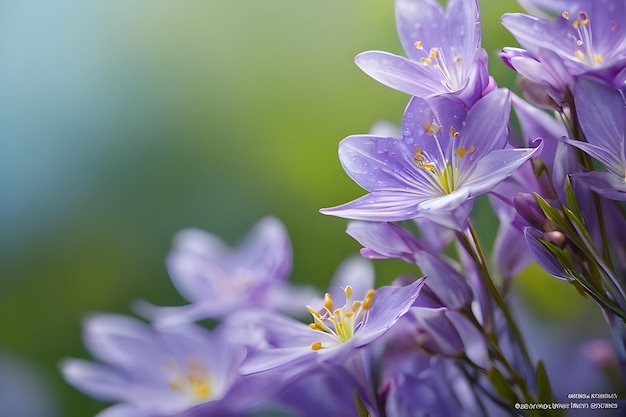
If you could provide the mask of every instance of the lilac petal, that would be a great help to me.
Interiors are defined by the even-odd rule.
[[[421,249],[421,244],[408,230],[393,224],[385,223],[350,221],[347,228],[347,233],[365,247],[387,258],[398,258],[410,263],[415,263],[415,253]]]
[[[606,147],[600,146],[585,142],[564,138],[563,141],[570,145],[571,145],[582,150],[589,155],[603,163],[607,169],[615,176],[623,178],[626,174],[626,160],[622,157]]]
[[[565,99],[565,92],[572,83],[572,80],[561,60],[553,51],[542,49],[532,56],[527,51],[516,48],[504,48],[500,56],[506,64],[525,77],[537,84],[544,87],[549,95],[558,102],[563,102]]]
[[[569,35],[571,31],[568,22],[564,20],[562,25],[555,25],[551,21],[520,13],[507,13],[502,16],[501,21],[507,30],[512,33],[523,48],[534,53],[541,49],[568,51],[572,50],[572,41]]]
[[[433,47],[439,44],[441,36],[441,24],[445,22],[444,11],[439,3],[435,0],[425,0],[417,2],[413,0],[396,0],[395,5],[395,10],[396,24],[399,38],[404,49],[410,58],[417,61],[422,56],[414,46],[415,41],[421,41],[429,47]]]
[[[446,314],[448,310],[447,308],[431,308],[413,307],[411,310],[412,315],[416,320],[420,329],[427,334],[426,346],[421,346],[432,353],[439,354],[450,357],[461,356],[464,352],[464,348],[463,343],[456,329]]]
[[[622,178],[609,172],[590,172],[586,173],[572,174],[572,180],[582,183],[586,188],[590,189],[604,197],[612,200],[625,201],[626,199],[626,181]]]
[[[77,359],[66,359],[61,362],[60,367],[64,378],[72,385],[91,396],[101,401],[114,401],[126,398],[128,395],[129,382],[119,372],[115,371],[111,367]]]
[[[472,145],[475,149],[471,154],[460,160],[459,171],[464,170],[464,164],[470,164],[475,160],[479,160],[494,149],[503,149],[506,143],[506,136],[508,123],[510,115],[510,92],[506,89],[498,89],[479,100],[469,112],[466,119],[467,128],[461,130],[458,144],[468,150]]]
[[[355,59],[355,63],[368,75],[384,85],[399,91],[415,96],[428,97],[449,92],[443,84],[441,78],[437,77],[437,73],[430,68],[420,63],[390,53],[378,51],[369,51],[359,54]]]
[[[409,285],[405,286],[385,286],[381,287],[376,290],[368,318],[361,330],[354,336],[355,342],[357,347],[364,346],[381,336],[395,324],[399,318],[407,312],[418,296],[425,282],[423,278]]]
[[[445,213],[453,210],[460,206],[469,199],[471,195],[469,189],[465,187],[462,187],[455,190],[450,194],[446,194],[425,200],[419,204],[420,216],[430,216],[432,213],[424,213],[429,211],[436,212],[441,212]],[[435,222],[436,218],[432,218]]]
[[[530,264],[534,260],[530,252],[523,236],[520,230],[511,224],[515,216],[515,210],[511,210],[511,214],[506,218],[499,216],[501,225],[494,243],[493,256],[494,261],[503,277],[507,278],[514,277]]]
[[[595,145],[605,147],[610,152],[614,153],[617,159],[624,160],[624,135],[626,130],[625,121],[625,115],[626,111],[624,99],[619,91],[607,85],[588,78],[581,78],[577,81],[574,93],[575,102],[580,123],[589,143]]]
[[[403,189],[412,188],[417,178],[413,171],[417,170],[405,162],[403,155],[398,155],[397,139],[368,136],[349,136],[341,141],[339,147],[339,156],[343,167],[346,172],[355,182],[368,191],[375,191],[381,189]]]
[[[481,44],[481,37],[479,5],[477,0],[449,0],[446,12],[447,25],[448,45],[456,47],[456,49],[465,53],[479,49]]]
[[[332,215],[356,220],[377,221],[400,221],[414,218],[418,215],[417,204],[425,198],[419,197],[412,192],[408,191],[375,191],[358,199],[339,206],[319,210],[323,214]]]
[[[472,196],[476,196],[492,190],[495,186],[511,174],[515,170],[532,157],[541,152],[542,144],[534,149],[525,148],[505,149],[494,151],[487,155],[479,161],[476,168],[469,179],[463,184],[462,188],[467,188]]]
[[[154,414],[145,410],[141,410],[141,409],[133,405],[127,404],[117,404],[107,408],[101,412],[94,417],[154,417]]]
[[[109,363],[124,366],[131,366],[137,362],[136,353],[141,352],[150,353],[154,344],[154,335],[150,328],[140,321],[122,315],[102,314],[90,317],[84,322],[85,334],[85,344],[95,357]]]

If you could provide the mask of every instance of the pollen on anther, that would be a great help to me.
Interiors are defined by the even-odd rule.
[[[603,58],[602,55],[598,54],[597,55],[596,53],[595,58],[596,63],[601,63],[603,62]]]
[[[417,41],[414,43],[414,47],[417,49],[422,50],[423,48],[423,42],[421,41]]]
[[[461,147],[457,148],[456,152],[459,158],[464,158],[465,155],[467,151],[464,147]]]
[[[438,58],[439,56],[439,50],[436,48],[431,48],[429,52],[429,55],[434,58]]]
[[[422,57],[421,59],[420,57],[420,63],[422,63],[426,65],[430,65],[432,64],[432,60],[430,58],[426,58]]]
[[[569,19],[569,12],[565,11],[562,13],[562,17],[565,19]]]
[[[324,297],[324,308],[328,310],[328,311],[332,311],[333,309],[333,302],[330,294],[328,293],[326,293]]]
[[[311,344],[311,349],[314,351],[321,350],[322,348],[322,342],[321,342],[318,341]]]
[[[456,138],[460,136],[460,133],[453,127],[455,126],[451,126],[450,129],[450,135]]]
[[[472,145],[470,145],[468,149],[469,154],[470,153],[474,152],[476,148]]]
[[[375,291],[374,289],[370,289],[366,294],[365,298],[364,298],[362,306],[363,310],[367,310],[366,311],[370,309],[373,302]]]

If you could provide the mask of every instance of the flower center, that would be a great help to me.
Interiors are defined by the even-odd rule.
[[[366,321],[374,299],[374,289],[370,289],[366,294],[363,301],[352,300],[352,286],[346,286],[344,290],[345,296],[345,303],[343,307],[339,308],[335,308],[330,294],[326,293],[324,299],[324,305],[322,309],[318,311],[308,306],[306,307],[313,318],[313,323],[309,324],[310,328],[315,331],[320,331],[332,335],[339,343],[344,343],[351,339],[362,327]],[[311,345],[311,350],[319,350],[325,348],[322,342],[318,341]]]
[[[427,52],[424,48],[422,41],[417,41],[413,44],[417,50],[423,51],[424,55],[419,60],[423,65],[435,69],[442,78],[442,83],[449,91],[454,92],[459,90],[463,87],[465,78],[462,63],[462,57],[455,53],[455,47],[450,47],[450,53],[452,60],[444,54],[440,48],[434,47]]]
[[[205,401],[211,398],[213,394],[212,386],[213,384],[213,376],[201,361],[197,359],[190,359],[185,367],[181,367],[179,363],[173,360],[167,362],[166,366],[170,372],[171,376],[168,384],[170,388],[183,393],[189,397],[195,402],[200,402]]]
[[[438,169],[437,165],[432,161],[432,157],[426,153],[424,149],[417,147],[414,150],[414,155],[412,159],[416,166],[427,171],[430,175],[425,176],[435,188],[439,189],[442,194],[451,194],[456,188],[457,182],[459,175],[459,162],[469,154],[473,153],[477,149],[472,145],[468,147],[457,147],[454,151],[453,155],[446,156],[439,145],[439,151],[442,157],[446,162],[444,169]],[[434,123],[426,123],[423,127],[427,135],[434,136],[434,140],[438,141],[437,135],[441,127]],[[450,134],[450,139],[453,141],[460,136],[460,132],[456,131],[452,125],[449,130]]]
[[[574,41],[576,45],[574,53],[574,57],[586,65],[591,66],[602,63],[604,59],[603,56],[594,49],[591,28],[591,22],[588,14],[584,11],[579,11],[577,14],[575,19],[571,19],[571,25],[575,32],[568,34]],[[562,17],[567,20],[570,20],[570,13],[566,11],[562,13]],[[615,32],[616,24],[613,20],[611,30]]]

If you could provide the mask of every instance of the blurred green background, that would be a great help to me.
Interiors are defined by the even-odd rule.
[[[344,233],[347,221],[318,214],[318,209],[343,203],[364,194],[343,172],[337,157],[337,143],[348,134],[365,133],[381,118],[398,124],[409,97],[384,87],[365,75],[352,63],[355,54],[374,48],[402,54],[395,30],[392,1],[349,0],[107,1],[92,2],[0,1],[0,364],[14,364],[15,373],[5,372],[0,390],[12,385],[11,398],[33,403],[42,410],[28,417],[92,416],[104,406],[72,389],[60,377],[56,365],[63,356],[88,357],[80,338],[80,319],[89,311],[129,313],[132,301],[142,299],[165,306],[184,303],[170,283],[163,263],[174,234],[184,227],[201,227],[235,243],[261,216],[276,215],[287,225],[294,247],[293,281],[325,286],[339,262],[360,247]],[[482,1],[484,46],[490,54],[490,70],[501,85],[513,86],[515,76],[496,57],[499,49],[516,43],[498,22],[502,13],[521,9],[512,1]],[[543,280],[534,300],[542,314],[568,315],[568,303],[540,302],[546,288],[570,289],[552,280]],[[401,272],[416,272],[407,265],[391,261],[377,264],[380,283],[388,282]],[[491,216],[478,213],[488,225]]]

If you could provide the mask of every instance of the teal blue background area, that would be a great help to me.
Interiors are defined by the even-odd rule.
[[[61,378],[56,365],[62,357],[89,357],[81,342],[80,320],[91,311],[131,313],[130,304],[139,298],[164,306],[184,303],[170,283],[164,263],[174,233],[189,226],[212,231],[234,244],[256,221],[267,215],[279,216],[290,232],[294,250],[293,281],[325,287],[340,261],[360,248],[345,232],[346,220],[319,215],[318,209],[343,203],[364,194],[344,173],[337,157],[337,143],[349,134],[365,133],[381,118],[398,124],[409,97],[378,84],[353,65],[354,55],[373,48],[402,54],[396,35],[392,1],[367,0],[87,1],[0,1],[0,364],[13,363],[19,370],[4,376],[16,390],[11,399],[38,404],[46,411],[31,417],[92,416],[104,406],[69,387]],[[501,47],[516,44],[498,22],[505,10],[521,10],[511,1],[483,1],[484,46],[490,55],[490,67],[499,84],[514,87],[514,75],[496,56]],[[556,319],[574,313],[570,288],[534,271],[525,290],[540,316]],[[377,263],[379,285],[404,272],[418,273],[417,269],[398,261]],[[490,215],[478,213],[488,237],[496,227]],[[533,295],[548,291],[564,291],[558,302]],[[34,379],[44,394],[34,396],[32,384],[20,390],[20,381]]]

